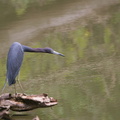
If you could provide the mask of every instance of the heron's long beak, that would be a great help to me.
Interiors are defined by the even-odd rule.
[[[64,55],[58,52],[54,51],[53,50],[53,54],[59,55],[65,57]]]

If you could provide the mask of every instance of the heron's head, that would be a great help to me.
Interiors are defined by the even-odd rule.
[[[64,55],[56,51],[55,51],[51,48],[46,47],[45,49],[44,47],[45,52],[47,53],[54,54],[62,56],[64,56]]]

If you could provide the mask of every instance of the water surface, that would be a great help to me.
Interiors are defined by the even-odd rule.
[[[1,89],[4,82],[6,67],[5,69],[6,61],[6,56],[10,45],[15,41],[17,41],[23,44],[28,45],[32,47],[44,47],[48,46],[62,53],[66,56],[65,58],[58,56],[45,54],[25,53],[23,64],[21,68],[20,77],[21,82],[24,88],[26,93],[31,94],[35,94],[48,93],[48,95],[58,99],[58,105],[52,108],[40,109],[35,110],[25,113],[21,113],[21,116],[17,115],[19,113],[14,113],[13,118],[17,120],[30,120],[37,115],[43,120],[114,120],[119,120],[120,118],[119,112],[120,108],[119,102],[120,98],[119,92],[120,90],[120,84],[119,80],[120,72],[120,29],[120,2],[117,0],[100,0],[102,1],[94,0],[90,1],[78,0],[73,1],[71,0],[64,0],[48,1],[42,2],[38,0],[36,1],[23,1],[1,2],[0,6],[1,12],[0,19],[0,41],[1,45],[0,50],[0,63]],[[14,92],[12,87],[7,87],[5,92]],[[17,91],[20,92],[19,86]],[[6,11],[4,6],[6,6],[7,11]]]

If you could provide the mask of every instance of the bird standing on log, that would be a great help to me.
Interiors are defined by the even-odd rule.
[[[16,83],[16,80],[15,80],[19,73],[21,65],[22,65],[23,58],[24,56],[24,52],[32,52],[39,53],[37,52],[44,53],[55,54],[57,55],[64,56],[64,55],[60,53],[55,51],[51,48],[45,47],[47,48],[32,48],[21,44],[17,42],[14,42],[11,46],[8,53],[7,60],[7,67],[6,80],[4,86],[2,90],[3,91],[5,87],[7,82],[8,82],[9,86]],[[15,88],[15,92],[16,94],[16,90]],[[22,87],[21,84],[20,87]]]

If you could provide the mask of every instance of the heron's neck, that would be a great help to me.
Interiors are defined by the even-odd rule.
[[[43,52],[44,54],[45,50],[44,48],[33,48],[26,46],[23,45],[23,48],[24,52]]]

